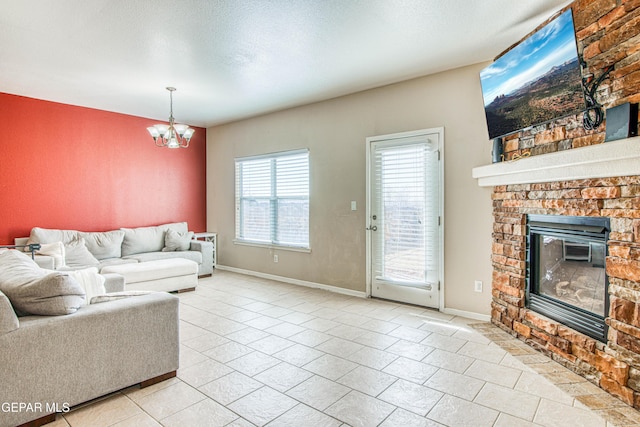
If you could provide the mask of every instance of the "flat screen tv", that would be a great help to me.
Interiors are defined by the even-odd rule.
[[[577,53],[577,46],[571,8],[514,47],[481,72],[480,77],[490,140],[539,124],[582,112],[586,109],[581,82],[581,71]]]

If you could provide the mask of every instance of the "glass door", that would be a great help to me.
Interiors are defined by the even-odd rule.
[[[441,200],[439,133],[414,133],[394,135],[370,140],[369,193],[369,224],[368,228],[370,247],[369,255],[371,296],[430,307],[439,307],[439,297],[441,250],[440,219]]]

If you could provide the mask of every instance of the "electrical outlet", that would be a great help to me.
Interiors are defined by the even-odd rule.
[[[482,292],[483,284],[483,282],[479,280],[476,280],[474,283],[474,291],[477,292]]]
[[[356,211],[357,209],[357,205],[356,201],[351,201],[351,209],[352,211]]]
[[[278,263],[279,262],[279,258],[277,254],[274,254],[273,257],[273,261],[274,263]]]

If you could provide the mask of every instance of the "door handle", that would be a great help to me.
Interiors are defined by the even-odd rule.
[[[377,231],[377,226],[373,225],[375,226],[371,226],[367,228],[366,229],[366,230]]]

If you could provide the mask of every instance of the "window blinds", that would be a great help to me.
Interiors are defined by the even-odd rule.
[[[236,175],[236,239],[240,241],[306,248],[309,248],[309,154],[306,150],[255,157],[236,159],[235,165]]]
[[[381,144],[375,147],[373,155],[374,187],[372,202],[372,214],[377,216],[377,230],[373,235],[373,261],[375,279],[410,284],[431,284],[437,282],[439,193],[438,188],[438,151],[427,139],[421,142],[409,142],[405,145],[389,144]]]

